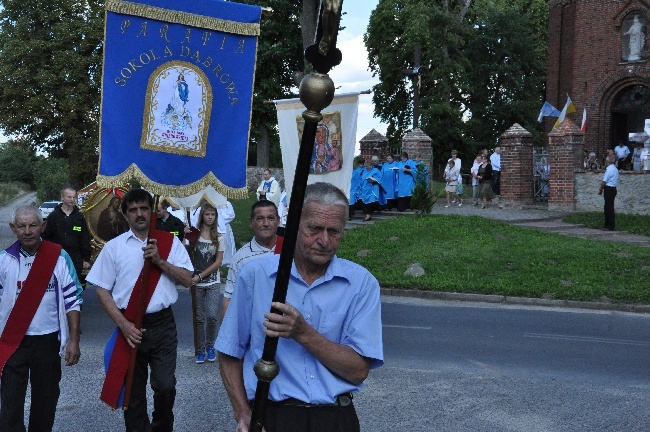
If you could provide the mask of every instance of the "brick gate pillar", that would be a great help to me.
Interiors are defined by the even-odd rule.
[[[404,135],[402,139],[402,152],[407,152],[410,160],[411,159],[415,160],[418,155],[420,160],[424,161],[427,167],[429,175],[429,179],[431,180],[432,172],[432,139],[428,136],[419,128],[415,128]]]
[[[549,143],[549,154],[550,176],[549,187],[550,191],[548,204],[549,210],[567,210],[571,211],[575,210],[575,171],[580,169],[584,143],[584,134],[568,117],[560,126],[555,129],[548,135]]]
[[[534,193],[533,162],[533,138],[532,134],[516,123],[499,137],[499,145],[501,149],[501,195],[499,205],[505,207],[512,207],[517,205],[532,204]]]
[[[385,161],[386,157],[390,152],[389,143],[388,139],[373,128],[366,136],[359,141],[360,145],[360,151],[361,157],[365,160],[370,160],[373,156],[377,156],[381,163]]]

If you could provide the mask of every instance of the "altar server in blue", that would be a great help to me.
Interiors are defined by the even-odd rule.
[[[379,200],[381,187],[382,173],[375,167],[373,167],[372,162],[367,160],[361,173],[361,180],[360,197],[363,203],[363,211],[365,216],[364,221],[369,221],[373,212],[380,209],[380,204]]]
[[[409,208],[412,194],[415,186],[416,163],[408,158],[408,152],[402,152],[398,163],[397,182],[398,211],[402,212]]]
[[[351,220],[355,212],[355,208],[357,207],[358,201],[360,201],[360,192],[362,180],[362,173],[364,170],[364,162],[363,158],[358,160],[359,165],[352,171],[351,180],[350,192],[349,199],[349,211],[348,220]]]
[[[393,156],[389,154],[386,156],[386,160],[381,169],[382,173],[382,188],[380,188],[380,200],[385,202],[384,209],[389,210],[397,206],[397,172],[399,169],[398,162],[394,160]]]

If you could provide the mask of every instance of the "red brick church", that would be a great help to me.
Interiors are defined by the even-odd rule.
[[[549,0],[547,84],[546,95],[548,101],[560,110],[564,107],[568,93],[576,108],[576,113],[570,116],[576,125],[580,125],[584,107],[587,108],[587,127],[583,149],[602,155],[605,149],[614,147],[620,140],[627,141],[629,132],[643,132],[644,120],[650,117],[650,59],[648,23],[650,19],[650,0]],[[546,127],[549,132],[555,119],[546,118]]]

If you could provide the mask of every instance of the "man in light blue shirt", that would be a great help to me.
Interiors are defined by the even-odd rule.
[[[615,223],[614,202],[617,192],[616,186],[618,182],[619,172],[615,165],[616,160],[615,156],[611,155],[606,157],[606,169],[599,190],[599,194],[604,194],[604,207],[605,225],[604,230],[611,231],[615,230]]]
[[[276,359],[280,369],[279,375],[271,382],[264,424],[266,432],[308,432],[314,430],[359,432],[359,424],[350,395],[361,389],[370,369],[383,365],[383,353],[379,283],[364,267],[335,256],[341,241],[347,217],[348,203],[346,196],[337,188],[327,183],[316,183],[308,186],[302,211],[286,303],[271,303],[278,265],[279,256],[259,258],[243,266],[236,281],[234,294],[223,322],[216,344],[222,378],[232,404],[238,432],[248,432],[251,418],[250,401],[254,398],[257,380],[252,367],[262,354],[265,336],[279,337]],[[271,306],[283,314],[268,313]]]
[[[490,162],[492,166],[492,187],[494,195],[500,196],[500,184],[501,164],[500,166],[501,160],[501,147],[496,147],[493,154],[490,157]]]

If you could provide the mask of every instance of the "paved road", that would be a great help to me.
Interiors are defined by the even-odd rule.
[[[391,432],[396,430],[441,431],[643,431],[650,425],[650,373],[647,366],[650,355],[650,316],[641,314],[489,305],[385,297],[383,301],[384,337],[386,365],[370,374],[366,387],[355,399],[364,431]],[[78,366],[65,368],[55,431],[123,431],[121,412],[111,410],[98,400],[103,374],[101,359],[102,346],[113,327],[101,310],[93,292],[86,292],[83,321],[82,358]],[[179,301],[174,308],[179,330],[178,391],[175,413],[177,431],[232,431],[234,426],[229,405],[215,364],[195,365],[193,360],[189,293],[181,289]]]
[[[645,431],[650,427],[650,373],[647,366],[650,359],[650,315],[629,313],[529,307],[385,297],[382,299],[386,364],[370,374],[365,388],[355,399],[363,431],[391,432],[396,430],[483,431]],[[82,323],[81,360],[78,366],[64,368],[55,431],[123,431],[122,413],[106,407],[98,399],[103,377],[102,346],[114,327],[101,309],[92,290],[86,290]],[[174,309],[177,319],[179,335],[177,403],[175,409],[177,431],[232,431],[234,426],[230,407],[215,364],[195,365],[193,358],[189,292],[183,288]],[[0,224],[5,226],[9,216],[0,211]],[[0,234],[3,245],[14,241]]]

